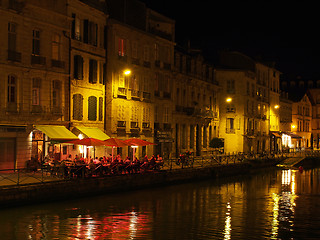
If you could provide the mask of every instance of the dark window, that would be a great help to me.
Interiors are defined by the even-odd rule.
[[[77,79],[83,79],[83,58],[79,55],[75,55],[74,58],[74,78]]]
[[[83,118],[83,98],[81,94],[74,94],[73,97],[73,119],[76,120],[82,120]]]
[[[97,119],[97,98],[94,96],[90,96],[88,99],[88,120],[92,121],[96,121]]]
[[[59,107],[60,109],[61,105],[60,107],[61,101],[61,82],[58,80],[54,80],[53,83],[52,99],[52,103],[53,107]]]
[[[88,30],[89,22],[86,18],[83,22],[83,41],[84,43],[88,43],[89,29]]]
[[[38,30],[33,30],[33,41],[32,50],[32,54],[38,56],[40,55],[40,31]]]
[[[16,92],[17,86],[16,87],[17,82],[16,81],[16,77],[11,75],[9,75],[8,78],[8,103],[16,103],[16,94],[17,96]]]
[[[92,59],[90,59],[89,64],[89,83],[97,83],[97,61]]]

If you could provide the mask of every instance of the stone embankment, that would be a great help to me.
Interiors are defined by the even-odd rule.
[[[2,208],[11,206],[15,206],[62,200],[66,199],[83,197],[93,195],[114,193],[115,192],[132,190],[144,188],[164,186],[167,185],[200,180],[221,178],[231,176],[235,176],[248,174],[257,169],[268,167],[276,166],[277,161],[270,160],[266,162],[249,162],[237,164],[221,165],[208,167],[180,169],[169,171],[150,172],[135,174],[131,174],[115,176],[109,176],[98,178],[75,179],[34,184],[15,186],[0,187],[0,205]]]

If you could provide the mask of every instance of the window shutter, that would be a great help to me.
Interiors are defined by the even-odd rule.
[[[103,119],[103,98],[101,97],[99,97],[99,121],[102,121]]]
[[[97,120],[97,98],[94,96],[90,96],[88,99],[88,120],[95,121]]]
[[[76,120],[82,120],[83,116],[83,98],[81,94],[74,94],[73,97],[73,119]]]

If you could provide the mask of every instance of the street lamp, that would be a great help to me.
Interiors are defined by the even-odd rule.
[[[131,70],[130,69],[126,69],[125,71],[124,69],[124,74],[127,76],[131,74]]]
[[[226,99],[226,102],[230,103],[231,101],[232,103],[232,97],[231,99],[230,97]]]
[[[274,108],[277,109],[281,106],[278,105],[275,105]]]

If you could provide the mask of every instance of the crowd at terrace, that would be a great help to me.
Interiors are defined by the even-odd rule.
[[[148,171],[159,171],[163,165],[163,159],[158,155],[156,156],[152,155],[149,159],[147,155],[140,160],[136,157],[133,159],[127,156],[124,160],[120,154],[114,156],[113,158],[111,154],[108,157],[104,156],[103,157],[87,158],[79,157],[77,154],[73,159],[71,155],[65,160],[58,160],[47,158],[44,159],[43,163],[38,162],[37,160],[33,159],[27,162],[27,170],[31,172],[35,172],[41,169],[45,170],[49,175],[65,178],[74,178],[93,177],[97,177],[111,175],[129,174],[136,173],[140,173]]]

